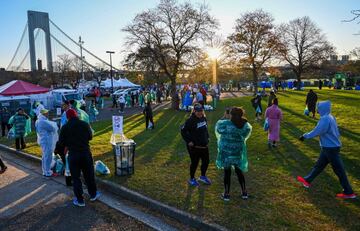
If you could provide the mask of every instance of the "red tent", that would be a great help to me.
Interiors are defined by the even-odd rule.
[[[24,95],[37,94],[49,92],[49,89],[26,82],[19,80],[14,80],[4,85],[0,86],[0,95],[7,96]]]

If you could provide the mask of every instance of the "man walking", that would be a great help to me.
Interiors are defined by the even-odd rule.
[[[338,128],[335,117],[330,114],[331,110],[331,101],[324,101],[318,103],[318,112],[321,116],[319,121],[316,127],[310,132],[303,135],[299,138],[301,141],[319,136],[320,138],[320,144],[321,150],[319,158],[313,168],[308,175],[304,177],[298,176],[297,179],[305,188],[309,188],[311,186],[311,182],[324,170],[328,163],[330,163],[341,184],[343,188],[343,192],[336,195],[336,197],[341,198],[356,198],[356,194],[354,194],[347,177],[342,160],[339,154],[340,152],[341,143],[339,139],[340,134]]]
[[[90,196],[90,201],[95,201],[101,195],[97,190],[95,179],[92,155],[90,149],[89,142],[92,138],[92,132],[89,124],[79,119],[77,113],[74,109],[68,109],[66,113],[68,121],[61,129],[60,133],[59,142],[62,145],[68,148],[69,160],[69,165],[71,174],[73,181],[73,188],[76,198],[74,198],[73,203],[74,205],[82,207],[85,206],[83,195],[82,183],[80,177],[80,173],[82,172],[87,186],[88,192]]]

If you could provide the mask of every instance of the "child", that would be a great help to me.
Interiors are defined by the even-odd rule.
[[[254,107],[255,111],[255,120],[259,120],[261,119],[262,111],[261,100],[262,98],[260,93],[259,93],[252,99],[251,100],[252,106]]]

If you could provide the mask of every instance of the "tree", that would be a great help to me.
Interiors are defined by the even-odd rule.
[[[297,81],[300,83],[302,74],[313,66],[320,65],[322,61],[326,60],[334,51],[335,48],[327,41],[326,37],[317,26],[309,17],[305,16],[305,17],[295,19],[286,24],[281,25],[279,28],[279,36],[281,44],[281,48],[279,50],[280,57],[290,64],[291,67],[297,78]],[[301,84],[297,84],[299,90],[301,85]]]
[[[194,7],[191,3],[187,2],[180,4],[175,0],[162,0],[156,8],[145,11],[136,15],[131,23],[123,29],[128,35],[126,44],[130,47],[136,49],[136,53],[142,52],[140,50],[146,48],[158,65],[158,66],[170,80],[172,92],[176,92],[176,80],[179,70],[185,66],[190,65],[199,50],[199,41],[209,39],[218,25],[217,21],[210,15],[208,7],[204,4],[199,5],[199,7]]]
[[[245,68],[250,67],[252,74],[255,91],[257,91],[258,74],[264,65],[272,58],[276,51],[278,44],[275,28],[273,23],[274,19],[270,14],[261,10],[258,10],[246,13],[236,20],[235,27],[235,32],[229,36],[227,42],[228,52],[233,55],[234,58],[240,61]]]
[[[61,76],[62,86],[64,83],[65,74],[69,72],[71,69],[73,65],[73,59],[67,54],[61,54],[63,55],[58,55],[58,59],[59,60],[55,61],[55,71],[61,73]]]

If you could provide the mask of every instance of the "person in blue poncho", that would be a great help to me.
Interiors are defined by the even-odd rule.
[[[191,91],[189,90],[187,90],[185,94],[185,96],[183,100],[183,106],[184,106],[187,111],[188,109],[188,107],[192,105],[192,102],[193,100],[191,96]]]
[[[320,144],[321,150],[319,158],[314,166],[307,176],[304,177],[298,176],[297,179],[305,188],[309,188],[311,186],[311,182],[322,172],[329,163],[331,164],[333,170],[337,176],[343,189],[343,192],[336,195],[336,197],[345,199],[350,198],[355,198],[357,197],[349,183],[340,154],[341,143],[340,139],[340,135],[337,123],[335,117],[331,113],[331,102],[329,101],[318,102],[317,110],[320,115],[320,119],[317,124],[315,128],[311,131],[302,135],[299,139],[303,141],[306,139],[310,139],[319,136],[320,138]]]
[[[215,129],[215,133],[217,138],[218,152],[216,162],[216,166],[220,169],[224,169],[224,192],[221,196],[223,200],[228,201],[230,200],[230,188],[232,167],[234,168],[240,184],[242,192],[242,199],[248,199],[248,194],[246,189],[245,178],[243,172],[247,172],[248,168],[247,149],[246,142],[250,135],[252,130],[252,127],[244,117],[244,110],[238,107],[234,107],[230,110],[227,110],[223,119],[219,120],[216,124]]]

